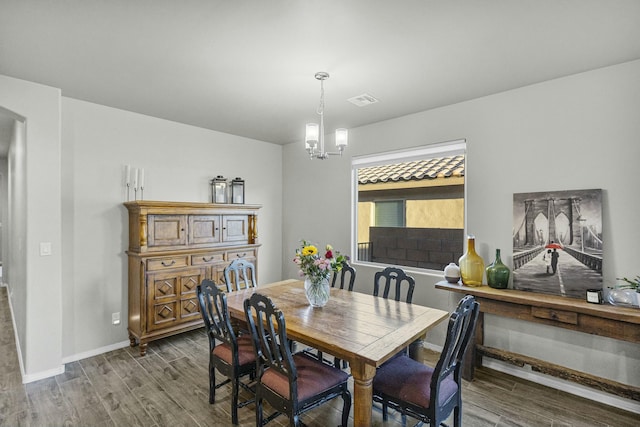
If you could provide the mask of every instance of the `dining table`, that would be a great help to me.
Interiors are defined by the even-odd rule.
[[[284,314],[288,338],[339,358],[348,362],[353,380],[354,426],[370,426],[372,418],[372,386],[377,367],[426,333],[448,317],[449,313],[442,310],[346,290],[331,288],[329,301],[323,308],[312,307],[306,298],[303,281],[290,279],[232,292],[227,294],[228,309],[231,317],[245,322],[244,300],[256,292],[269,297]]]

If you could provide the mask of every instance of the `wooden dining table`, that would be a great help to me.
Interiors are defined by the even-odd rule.
[[[354,392],[353,401],[355,426],[370,426],[372,414],[372,384],[377,368],[396,353],[426,333],[450,315],[446,311],[334,288],[331,289],[331,298],[325,307],[317,308],[311,307],[305,296],[303,282],[299,280],[285,280],[227,294],[228,309],[233,318],[244,321],[245,317],[243,302],[254,292],[258,292],[270,298],[284,314],[288,337],[349,362],[354,382]]]

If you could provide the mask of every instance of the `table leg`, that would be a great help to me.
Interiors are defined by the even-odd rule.
[[[412,359],[422,363],[424,362],[424,342],[426,337],[426,333],[417,339],[409,345],[409,357]]]
[[[354,427],[367,427],[371,426],[372,410],[372,384],[376,371],[376,367],[365,363],[361,361],[350,361],[351,374],[354,380],[354,394],[353,398],[354,414]]]

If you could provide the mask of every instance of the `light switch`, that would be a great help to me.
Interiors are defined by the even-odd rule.
[[[51,242],[41,242],[40,245],[40,256],[50,256],[52,253],[52,249]]]

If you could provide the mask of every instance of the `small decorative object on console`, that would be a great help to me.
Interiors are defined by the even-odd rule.
[[[587,290],[586,291],[586,301],[590,303],[601,304],[603,303],[603,299],[602,290],[600,289],[589,289]]]
[[[452,262],[447,265],[444,269],[444,278],[450,283],[458,283],[460,279],[460,269],[456,264]]]
[[[504,264],[502,263],[500,255],[500,249],[496,249],[496,257],[495,261],[486,268],[487,283],[490,287],[500,289],[505,289],[508,287],[510,272],[509,268]]]
[[[459,260],[460,271],[463,285],[474,287],[482,286],[482,281],[484,273],[484,260],[475,252],[475,236],[469,235],[467,238],[467,251]]]

